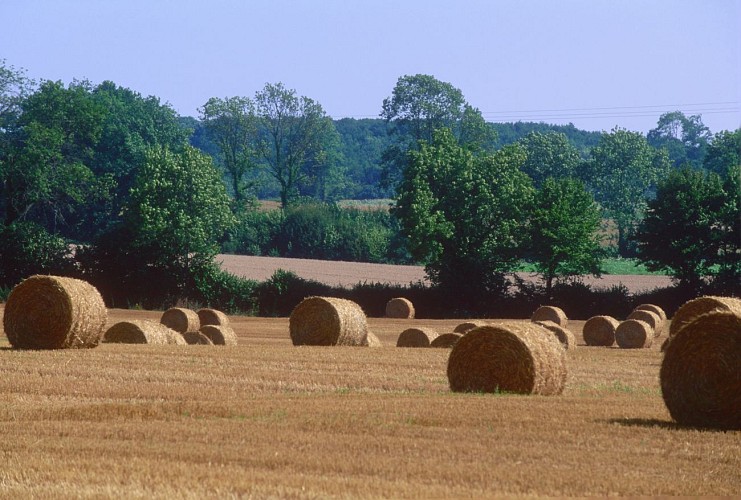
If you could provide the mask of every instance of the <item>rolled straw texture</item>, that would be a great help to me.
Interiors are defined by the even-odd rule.
[[[44,349],[89,348],[97,346],[102,338],[107,319],[107,309],[97,289],[85,281],[66,277],[39,275],[33,275],[15,286],[9,295],[5,306],[3,324],[5,333],[12,347],[24,349]]]
[[[464,334],[471,330],[480,326],[484,326],[489,324],[488,322],[480,321],[470,321],[468,322],[464,322],[459,324],[454,328],[453,333],[459,333]]]
[[[445,333],[438,336],[430,342],[430,347],[435,348],[452,348],[459,339],[463,336],[463,334],[454,332],[452,333]]]
[[[182,334],[189,331],[198,331],[200,328],[200,322],[198,314],[195,311],[185,308],[172,307],[164,312],[160,320],[161,323],[169,328]]]
[[[563,327],[566,327],[568,323],[568,318],[561,308],[554,306],[540,306],[533,314],[531,318],[531,322],[544,321],[551,321]]]
[[[451,390],[457,392],[484,392],[488,393],[505,392],[524,394],[558,395],[563,392],[567,376],[566,353],[556,338],[541,327],[532,323],[520,322],[505,322],[494,325],[489,325],[476,328],[461,337],[452,349],[448,361],[447,374]]]
[[[358,304],[349,300],[331,297],[315,297],[306,298],[294,308],[289,319],[289,330],[291,339],[294,345],[339,345],[358,346],[367,341],[367,334],[368,330],[366,316]]]
[[[576,348],[576,341],[575,337],[571,331],[551,321],[537,321],[535,323],[543,327],[553,334],[565,349],[570,350]]]
[[[615,338],[617,345],[621,348],[647,348],[652,345],[654,334],[653,330],[647,322],[635,319],[629,319],[619,324],[615,331]]]
[[[697,317],[715,310],[726,310],[735,312],[741,315],[741,299],[729,297],[713,296],[702,296],[684,303],[676,312],[672,318],[670,326],[669,335],[673,336],[685,325]]]
[[[219,345],[232,346],[238,344],[237,336],[233,329],[229,326],[223,326],[206,324],[206,325],[201,326],[200,332],[207,337],[208,337],[213,345]]]
[[[187,345],[213,345],[213,343],[208,336],[199,331],[193,332],[186,332],[182,334],[182,335]]]
[[[396,297],[398,298],[393,298],[386,303],[385,312],[386,317],[390,318],[413,319],[415,316],[415,309],[411,301],[402,297]]]
[[[399,347],[430,347],[430,343],[439,335],[434,329],[421,327],[422,328],[409,328],[402,331],[398,338],[396,346]]]
[[[733,311],[712,311],[693,320],[676,333],[667,344],[660,371],[660,380],[663,399],[673,419],[684,425],[741,431],[741,315]]]
[[[601,315],[590,317],[585,323],[583,329],[583,337],[587,346],[603,346],[607,347],[612,346],[615,342],[615,331],[620,322],[611,316]]]
[[[663,330],[664,326],[664,322],[657,313],[647,310],[635,310],[625,319],[635,319],[643,321],[649,324],[652,328],[654,332],[654,336],[659,337]]]
[[[368,331],[365,342],[362,345],[370,347],[380,347],[383,345],[382,344],[380,340],[374,333]]]
[[[655,313],[661,318],[663,322],[667,322],[667,316],[664,310],[660,306],[653,304],[640,304],[634,308],[634,311],[643,310],[647,310]]]
[[[161,345],[174,344],[181,345],[185,345],[186,341],[181,334],[159,323],[147,320],[133,320],[119,322],[110,327],[105,333],[103,342],[108,343],[144,344]]]
[[[226,326],[230,326],[230,322],[226,314],[221,311],[215,309],[207,308],[202,308],[196,311],[199,319],[200,326],[209,325]]]

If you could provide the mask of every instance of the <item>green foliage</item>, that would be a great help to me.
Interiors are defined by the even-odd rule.
[[[68,274],[74,270],[71,251],[62,238],[49,234],[43,227],[33,222],[17,221],[12,224],[4,227],[0,226],[0,287],[12,287],[29,276],[36,274]]]
[[[728,175],[729,169],[735,166],[741,165],[741,128],[733,132],[725,131],[721,131],[712,138],[712,142],[708,146],[703,165],[706,170],[722,176]]]
[[[331,287],[318,282],[301,278],[292,272],[278,269],[268,280],[258,285],[256,291],[259,307],[259,316],[289,316],[293,309],[297,305],[305,298],[311,296],[323,296],[334,295]]]
[[[238,277],[220,269],[215,263],[211,263],[201,268],[194,275],[194,284],[198,294],[195,300],[207,306],[221,310],[231,314],[244,314],[249,315],[257,312],[257,294],[258,282]]]
[[[283,217],[282,210],[273,210],[245,209],[236,214],[237,222],[222,245],[222,253],[228,253],[246,255],[265,255],[278,254],[273,246],[273,242],[279,233]]]
[[[688,117],[679,110],[661,115],[655,128],[650,131],[647,136],[648,143],[655,148],[666,150],[670,162],[676,168],[686,164],[696,169],[701,168],[711,134],[709,130],[702,122],[700,115],[693,115]]]
[[[595,131],[586,131],[578,129],[572,124],[564,125],[552,125],[541,122],[537,123],[533,122],[518,122],[514,123],[491,123],[490,126],[496,134],[497,140],[495,143],[495,149],[499,149],[504,146],[510,144],[520,141],[529,134],[533,133],[548,134],[552,132],[565,134],[570,142],[576,148],[579,153],[581,158],[587,158],[591,149],[597,145],[602,134]]]
[[[581,159],[576,148],[570,144],[564,133],[550,132],[544,134],[537,132],[531,132],[518,142],[526,153],[527,157],[521,169],[533,180],[534,187],[540,188],[548,177],[556,179],[574,177]]]

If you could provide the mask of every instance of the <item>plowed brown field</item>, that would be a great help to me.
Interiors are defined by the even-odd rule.
[[[648,349],[632,350],[579,346],[568,354],[569,376],[564,395],[552,397],[450,393],[446,376],[447,349],[394,348],[399,333],[410,326],[437,328],[438,332],[452,331],[458,320],[395,320],[370,317],[369,325],[385,345],[380,348],[291,346],[287,318],[231,317],[239,338],[238,347],[105,345],[90,350],[15,351],[0,334],[0,497],[191,498],[255,497],[260,498],[475,498],[517,495],[556,496],[657,495],[741,495],[741,432],[717,432],[683,428],[673,423],[662,401],[658,381],[661,339]],[[125,319],[160,319],[160,311],[109,310],[109,324]],[[582,321],[568,325],[582,345]]]

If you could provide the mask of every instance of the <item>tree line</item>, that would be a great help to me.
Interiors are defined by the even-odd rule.
[[[248,293],[253,288],[218,270],[212,258],[219,251],[382,262],[423,263],[433,284],[466,301],[504,293],[511,284],[509,275],[524,258],[544,277],[544,294],[551,295],[555,281],[587,273],[598,274],[604,252],[637,257],[652,269],[669,271],[682,285],[697,290],[711,286],[733,287],[739,277],[739,130],[711,134],[698,117],[667,112],[647,136],[618,128],[601,134],[539,124],[490,124],[455,86],[428,75],[402,76],[382,104],[378,120],[330,120],[319,103],[275,82],[252,95],[209,99],[199,110],[199,118],[181,117],[156,97],[146,97],[112,83],[29,81],[23,72],[1,62],[0,75],[0,286],[9,287],[33,272],[57,272],[82,276],[100,287],[110,305],[146,303],[157,307],[189,295],[205,301]],[[363,212],[339,208],[337,199],[389,197],[391,211]],[[273,213],[258,210],[257,198],[278,197],[282,209]],[[603,221],[614,223],[615,244],[604,246]]]

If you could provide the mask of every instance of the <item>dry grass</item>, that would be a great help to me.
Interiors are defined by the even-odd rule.
[[[0,334],[0,425],[3,465],[0,469],[0,497],[202,498],[206,497],[381,498],[536,496],[679,495],[737,495],[741,489],[741,432],[702,431],[673,424],[660,394],[658,375],[662,356],[657,346],[636,350],[583,346],[580,321],[569,323],[581,347],[569,353],[569,377],[563,396],[549,397],[450,393],[446,377],[447,349],[402,349],[393,347],[399,332],[410,325],[410,320],[369,318],[369,327],[385,345],[377,348],[291,346],[287,318],[231,317],[240,344],[231,349],[105,344],[91,350],[15,351]],[[159,320],[160,312],[110,310],[109,324],[128,319]],[[451,332],[459,320],[411,321],[413,325]]]

